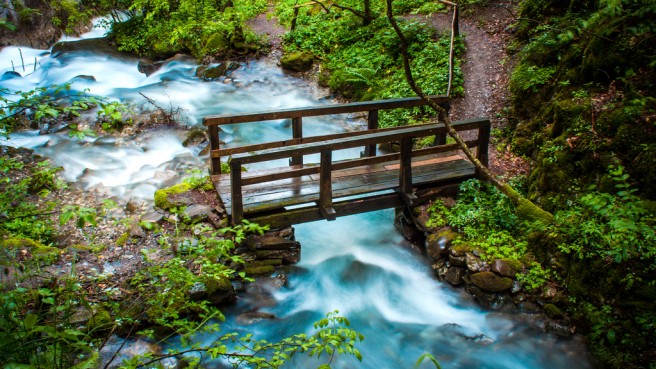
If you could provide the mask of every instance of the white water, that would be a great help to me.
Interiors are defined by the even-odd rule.
[[[332,368],[411,368],[418,357],[427,351],[436,356],[446,368],[590,368],[581,344],[572,340],[560,340],[541,332],[526,322],[530,317],[487,312],[476,307],[469,297],[433,280],[430,268],[421,256],[412,252],[392,226],[393,211],[389,210],[338,219],[334,222],[318,222],[297,226],[297,238],[303,245],[302,262],[290,272],[288,287],[272,292],[273,302],[267,304],[255,295],[241,295],[239,304],[228,311],[228,320],[221,331],[239,330],[272,340],[300,332],[310,332],[312,323],[336,308],[350,319],[354,328],[365,335],[365,341],[358,346],[366,359],[361,364],[351,357],[336,358]],[[189,60],[173,61],[149,77],[137,72],[137,59],[77,53],[53,60],[45,51],[22,48],[24,59],[38,58],[38,70],[24,77],[0,82],[0,86],[24,90],[70,81],[77,75],[94,75],[96,82],[76,80],[72,85],[77,89],[89,88],[92,93],[128,102],[141,103],[140,91],[163,105],[185,108],[188,125],[198,125],[202,115],[265,110],[326,103],[303,81],[287,76],[274,65],[263,62],[251,62],[243,65],[230,77],[237,83],[204,82],[194,76],[195,64]],[[181,129],[165,129],[134,137],[103,137],[74,141],[64,132],[41,135],[34,131],[12,134],[9,144],[31,148],[65,168],[65,178],[89,189],[98,189],[126,200],[130,198],[150,199],[155,189],[170,181],[175,181],[186,169],[206,167],[205,158],[199,158],[196,151],[181,146],[185,131]],[[231,145],[291,138],[289,123],[280,121],[259,125],[250,124],[227,127],[221,138]],[[359,123],[340,120],[308,119],[304,127],[305,135],[316,135],[358,128]],[[243,327],[236,322],[235,315],[252,309],[276,314],[277,319]],[[11,70],[10,60],[19,61],[16,48],[5,48],[0,53],[0,71]],[[294,367],[305,368],[317,362],[297,357]]]

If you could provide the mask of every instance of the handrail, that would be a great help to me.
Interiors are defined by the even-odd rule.
[[[256,151],[240,153],[233,156],[230,165],[231,171],[230,175],[232,211],[232,224],[239,224],[243,218],[244,211],[242,190],[243,186],[274,181],[281,179],[300,177],[312,173],[319,173],[319,196],[318,207],[327,219],[334,219],[336,213],[332,207],[332,171],[368,165],[375,162],[399,160],[399,193],[406,203],[411,204],[414,197],[412,186],[412,158],[418,152],[423,154],[447,151],[446,148],[457,149],[454,145],[442,145],[426,149],[413,149],[413,138],[437,135],[445,132],[445,125],[432,123],[392,129],[380,129],[373,133],[355,135],[336,139],[331,135],[327,135],[325,139],[314,142],[283,146],[275,142]],[[242,165],[284,158],[301,156],[320,153],[320,166],[311,168],[295,167],[281,172],[252,176],[248,179],[244,178],[241,170]],[[399,154],[392,154],[385,157],[368,157],[348,161],[332,162],[332,151],[381,143],[390,141],[401,141],[401,149]],[[487,148],[489,140],[490,120],[483,118],[479,118],[453,123],[454,127],[457,131],[478,129],[478,140],[468,142],[477,145],[477,156],[481,162],[487,165]]]
[[[298,141],[303,139],[303,117],[319,116],[360,112],[368,112],[368,130],[378,130],[378,111],[383,110],[421,106],[426,104],[420,97],[403,98],[329,105],[286,109],[251,113],[215,115],[203,117],[203,125],[207,126],[211,152],[211,174],[216,175],[221,174],[221,157],[217,155],[220,151],[219,125],[256,122],[292,118],[292,140]],[[432,100],[448,109],[449,98],[445,96],[430,96]],[[375,145],[368,145],[363,152],[363,156],[376,156],[376,150]],[[290,165],[302,165],[302,156],[295,156],[290,161]],[[438,144],[444,142],[446,134],[442,134],[438,140]]]

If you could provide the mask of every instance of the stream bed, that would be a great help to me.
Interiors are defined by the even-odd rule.
[[[240,295],[238,303],[226,311],[227,319],[221,331],[243,331],[273,341],[295,333],[311,331],[312,323],[331,311],[339,310],[366,339],[358,346],[364,357],[363,363],[347,356],[336,358],[332,368],[413,368],[416,360],[425,352],[435,355],[445,368],[591,368],[585,349],[579,339],[563,339],[544,333],[532,315],[491,312],[480,309],[467,294],[436,281],[424,257],[411,248],[393,226],[393,209],[342,218],[335,221],[303,224],[296,227],[296,238],[303,246],[302,261],[289,272],[287,285],[280,289],[267,292],[270,298],[266,304],[255,294]],[[300,79],[286,75],[270,60],[245,62],[226,80],[205,81],[195,76],[196,63],[190,59],[176,58],[148,77],[137,70],[138,59],[125,56],[96,53],[92,50],[72,52],[52,58],[48,51],[20,48],[24,60],[36,60],[36,69],[30,73],[29,65],[23,77],[0,80],[0,86],[24,91],[53,84],[71,82],[74,89],[134,104],[144,104],[140,92],[162,105],[182,107],[187,127],[199,126],[204,115],[268,110],[331,103],[328,95]],[[207,157],[199,156],[200,148],[186,148],[181,145],[188,129],[167,127],[135,136],[109,135],[75,140],[64,130],[42,134],[37,131],[25,131],[13,134],[0,144],[31,148],[63,169],[65,179],[102,196],[114,196],[123,200],[136,199],[150,203],[155,189],[177,181],[190,169],[207,168]],[[291,130],[288,120],[226,127],[221,137],[228,146],[290,138]],[[362,128],[363,122],[351,117],[334,117],[327,119],[309,119],[303,124],[306,136],[334,133]],[[20,64],[19,48],[7,47],[0,51],[0,74]],[[240,324],[236,318],[241,312],[260,311],[275,315],[277,319],[260,321],[251,325]],[[292,367],[306,368],[317,362],[299,356]],[[96,37],[102,33],[97,30],[82,37]],[[93,76],[95,80],[75,78],[80,75]],[[432,364],[426,363],[421,368],[430,368]],[[212,337],[197,337],[204,341]]]

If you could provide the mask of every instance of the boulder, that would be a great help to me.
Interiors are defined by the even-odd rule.
[[[249,312],[238,315],[236,319],[237,322],[243,325],[251,325],[259,322],[263,320],[272,320],[276,319],[275,315],[269,313],[261,312]]]
[[[545,323],[544,328],[546,332],[553,334],[560,337],[566,337],[564,338],[571,337],[575,332],[575,327],[570,326],[564,323],[551,321]]]
[[[115,57],[122,58],[126,57],[126,54],[120,52],[105,38],[92,38],[88,39],[84,39],[73,41],[62,41],[55,44],[52,48],[50,57],[57,58],[63,57],[70,53],[77,53],[86,52],[96,54],[104,54]]]
[[[191,147],[199,145],[208,141],[206,133],[206,129],[200,128],[195,128],[190,130],[186,138],[182,143],[183,147]]]
[[[195,204],[185,208],[183,214],[185,218],[188,218],[191,223],[197,223],[205,220],[209,218],[209,214],[212,212],[213,208],[211,206]]]
[[[513,283],[512,279],[506,277],[502,277],[492,272],[480,272],[471,275],[471,283],[485,291],[494,292],[501,292],[507,290],[511,288]]]
[[[155,62],[151,60],[147,59],[143,59],[138,61],[137,68],[139,72],[144,74],[147,76],[149,76],[159,70],[165,63],[164,61],[157,61]]]
[[[437,260],[444,256],[448,255],[447,239],[437,234],[430,234],[426,239],[425,243],[425,247],[428,258],[432,261]]]
[[[487,264],[481,259],[472,253],[467,252],[465,256],[467,269],[468,268],[471,272],[476,272],[485,271]]]
[[[157,212],[152,211],[154,212],[148,212],[144,214],[140,217],[140,221],[142,222],[151,223],[157,223],[161,221],[164,217],[165,216],[161,213]]]
[[[199,66],[196,70],[196,76],[206,81],[211,81],[227,75],[231,72],[240,67],[240,63],[231,61],[227,61],[214,65],[205,65]]]
[[[280,61],[281,67],[286,70],[294,72],[303,72],[307,71],[311,69],[314,61],[314,57],[312,54],[304,52],[297,52],[293,53],[290,53],[283,56]]]
[[[451,266],[453,267],[449,267],[445,275],[444,274],[444,279],[448,282],[453,285],[458,285],[462,284],[463,280],[463,277],[465,273],[465,269],[460,267],[455,267]]]
[[[517,273],[517,269],[521,269],[521,265],[517,262],[507,260],[499,259],[495,259],[490,266],[490,270],[495,273],[502,276],[507,277],[514,278]]]
[[[20,78],[22,77],[20,73],[13,71],[5,71],[0,78],[0,81],[3,81],[12,79],[16,78]]]

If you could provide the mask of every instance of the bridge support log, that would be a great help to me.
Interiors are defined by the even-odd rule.
[[[323,216],[330,221],[336,219],[336,212],[333,207],[332,190],[332,150],[323,150],[320,155],[320,189],[319,208]]]
[[[302,128],[302,117],[293,117],[292,120],[292,134],[294,139],[300,139],[303,137]],[[299,156],[295,156],[290,159],[290,166],[299,165],[303,165],[303,156],[301,155]]]
[[[241,166],[241,162],[237,160],[230,161],[231,177],[230,175],[231,183],[231,190],[232,212],[232,224],[237,225],[241,224],[243,217],[243,208],[242,187]]]
[[[404,137],[401,141],[399,176],[399,193],[408,206],[412,205],[413,201],[416,197],[414,194],[412,180],[412,157],[413,137]]]

